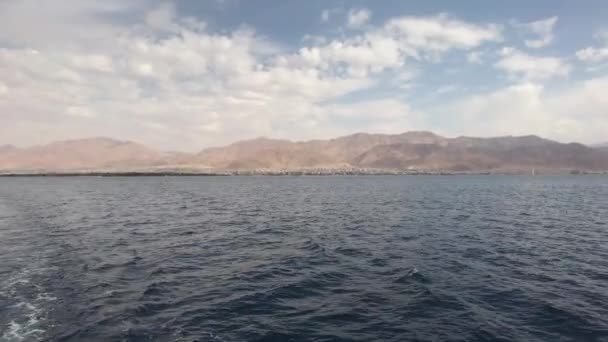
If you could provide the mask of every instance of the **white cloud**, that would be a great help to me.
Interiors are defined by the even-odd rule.
[[[598,48],[594,47],[587,47],[576,52],[577,58],[582,61],[592,63],[596,63],[601,62],[608,59],[608,31],[603,30],[596,33],[594,37],[604,44],[603,46]]]
[[[396,132],[426,128],[424,112],[412,108],[405,102],[404,89],[412,89],[419,73],[412,65],[439,58],[451,51],[459,51],[473,62],[479,61],[484,44],[502,41],[501,27],[490,24],[475,24],[445,15],[421,17],[397,17],[377,26],[370,25],[369,17],[361,22],[360,31],[344,31],[336,37],[310,36],[295,50],[282,47],[248,28],[214,32],[199,20],[181,16],[173,5],[137,0],[126,2],[114,0],[101,3],[71,0],[60,3],[28,0],[0,2],[0,41],[8,44],[0,49],[0,137],[8,142],[27,145],[61,139],[103,135],[132,139],[166,149],[195,150],[205,146],[218,145],[244,138],[263,135],[295,139],[324,138],[356,131]],[[568,74],[569,66],[558,58],[529,56],[511,49],[495,66],[519,78],[535,80]],[[538,101],[550,99],[549,93],[540,86],[531,86],[508,90],[462,107],[473,111],[494,110],[498,113],[519,99],[529,114]],[[579,104],[595,114],[603,104],[599,90],[605,81],[588,85],[593,91],[582,86],[561,97],[572,100],[563,107],[576,108]],[[373,87],[393,94],[393,98],[368,92],[364,101],[357,95]],[[573,127],[573,117],[562,114],[560,127]],[[449,84],[437,89],[441,93],[453,91]],[[545,114],[558,105],[539,106]],[[588,116],[596,127],[603,127],[596,117]],[[334,12],[328,10],[322,19],[330,20]]]
[[[554,28],[558,20],[557,16],[551,17],[528,23],[522,24],[515,24],[515,26],[527,34],[531,34],[536,37],[533,39],[526,39],[524,42],[527,47],[535,49],[545,47],[549,45],[553,42],[554,38]]]
[[[504,71],[513,79],[540,80],[555,77],[563,77],[568,75],[571,69],[570,65],[560,58],[554,57],[541,57],[529,55],[517,50],[510,48],[503,48],[501,53],[503,56],[499,61],[495,63],[495,67]]]
[[[401,17],[390,20],[380,27],[371,28],[362,34],[344,38],[332,40],[328,42],[321,41],[317,44],[310,47],[301,48],[299,53],[288,56],[280,56],[277,60],[280,65],[291,67],[314,67],[335,75],[349,75],[353,77],[365,77],[383,72],[389,69],[404,68],[406,58],[425,59],[435,61],[444,53],[450,50],[457,49],[466,50],[477,47],[485,42],[502,40],[500,29],[494,25],[474,25],[442,14],[437,16],[429,17]]]
[[[322,22],[329,23],[332,18],[340,16],[345,12],[345,10],[341,5],[337,7],[322,9],[320,17],[321,21]]]
[[[576,52],[576,56],[582,61],[589,62],[600,62],[608,59],[608,47],[597,48],[591,47],[587,47]]]
[[[217,133],[222,131],[220,130],[222,130],[219,122],[215,121],[210,123],[200,125],[199,128],[202,131],[206,133]]]
[[[171,3],[163,3],[153,10],[149,11],[145,14],[145,20],[147,25],[155,29],[162,31],[168,31],[176,29],[175,20],[176,13],[175,12],[175,5]]]
[[[347,26],[350,28],[360,28],[367,24],[372,16],[371,12],[367,9],[352,9],[348,11],[347,20]]]
[[[513,47],[505,46],[507,47],[502,47],[499,51],[499,55],[502,56],[506,56],[511,54],[516,51]]]
[[[484,53],[481,51],[472,51],[468,53],[466,57],[468,62],[474,64],[481,64],[482,62],[483,57]]]
[[[96,114],[88,108],[87,108],[83,106],[68,106],[66,112],[67,115],[78,117],[88,118],[96,116]]]
[[[527,82],[517,84],[491,92],[457,100],[434,110],[441,114],[446,127],[444,131],[453,135],[491,136],[536,134],[545,137],[562,141],[596,142],[605,140],[606,132],[608,132],[608,100],[603,94],[608,86],[608,78],[596,78],[590,80],[572,83],[568,87],[558,90],[552,90],[538,84]],[[445,113],[460,113],[450,117]]]
[[[402,17],[389,20],[385,26],[386,32],[395,37],[402,43],[407,45],[413,49],[420,49],[429,51],[442,52],[452,49],[470,49],[478,46],[485,42],[496,42],[502,40],[501,30],[499,26],[495,25],[480,25],[468,23],[451,17],[445,14],[431,17]]]
[[[341,122],[355,122],[366,128],[365,131],[391,134],[400,133],[405,131],[421,129],[424,120],[419,112],[418,114],[406,104],[400,101],[392,99],[377,100],[365,101],[353,104],[333,104],[328,106],[323,109],[330,118],[334,118]],[[338,134],[353,133],[340,127],[336,132]]]
[[[608,43],[608,29],[601,29],[603,30],[599,30],[595,35],[595,36],[597,39],[606,43]]]
[[[406,70],[398,70],[392,74],[392,75],[387,81],[390,85],[390,86],[395,88],[399,93],[403,90],[409,90],[413,88],[415,80],[419,73],[419,71],[413,68],[409,68]]]
[[[329,9],[324,9],[321,13],[321,20],[324,22],[328,22],[330,18],[330,14],[331,14]]]
[[[296,56],[292,56],[288,61],[291,66],[306,65],[316,67],[327,73],[337,75],[345,74],[354,77],[365,77],[371,74],[379,73],[388,68],[397,68],[403,66],[405,57],[400,49],[398,42],[391,38],[380,35],[369,34],[369,35],[356,37],[352,39],[340,40],[334,40],[324,45],[307,48],[302,48]]]
[[[122,14],[131,15],[141,10],[145,0],[122,1],[118,0],[96,1],[66,0],[60,1],[6,0],[0,2],[0,41],[6,42],[19,47],[34,45],[41,47],[73,47],[77,45],[81,48],[85,47],[98,46],[101,40],[107,41],[108,35],[116,35],[120,29],[105,19],[115,14]]]
[[[51,38],[59,43],[56,49],[36,40],[21,40],[34,48],[0,48],[0,76],[3,94],[11,90],[11,96],[0,96],[0,113],[9,113],[0,117],[0,136],[16,144],[32,144],[73,137],[106,135],[134,139],[163,148],[192,149],[226,143],[240,138],[263,135],[280,135],[307,138],[311,135],[329,136],[341,131],[339,124],[333,121],[328,105],[322,103],[334,100],[353,91],[364,89],[374,84],[375,80],[364,75],[355,75],[354,70],[373,63],[376,55],[381,57],[384,49],[382,40],[368,57],[357,56],[357,51],[338,48],[332,52],[335,56],[319,62],[315,48],[302,50],[301,58],[307,63],[299,66],[279,62],[289,59],[291,55],[283,55],[265,38],[246,28],[222,34],[202,31],[173,14],[164,15],[173,11],[161,6],[162,10],[151,17],[149,12],[141,18],[146,25],[104,25],[92,28],[100,33],[96,46],[63,41],[53,33]],[[336,62],[352,68],[352,72],[334,72]],[[309,122],[308,131],[298,127],[299,122]],[[160,29],[171,29],[158,36],[153,32]],[[352,57],[353,63],[343,62]]]
[[[319,35],[313,35],[305,34],[303,38],[302,37],[302,42],[309,44],[316,45],[321,45],[326,43],[327,42],[327,38],[323,36]]]
[[[436,94],[441,95],[451,93],[458,90],[459,88],[459,86],[452,84],[447,84],[449,85],[444,85],[439,87],[435,92]]]
[[[105,72],[112,72],[114,68],[112,59],[108,56],[103,55],[99,54],[88,54],[86,55],[74,55],[70,57],[72,63],[74,67],[81,69],[86,69],[94,71]]]

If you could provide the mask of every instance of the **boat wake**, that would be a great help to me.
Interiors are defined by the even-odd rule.
[[[51,303],[57,299],[45,291],[43,287],[35,279],[43,277],[51,268],[39,268],[37,269],[25,269],[10,277],[1,283],[0,299],[0,303],[4,304],[7,325],[2,328],[2,333],[0,341],[5,342],[32,341],[43,340],[48,324],[48,309]]]

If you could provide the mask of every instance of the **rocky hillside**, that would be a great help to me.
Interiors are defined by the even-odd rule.
[[[88,139],[72,140],[56,142],[46,145],[20,149],[12,147],[0,148],[0,170],[32,170],[55,171],[82,170],[127,169],[144,166],[161,165],[166,162],[167,155],[137,143],[126,141],[120,141],[107,138],[92,138]]]
[[[210,148],[194,154],[161,152],[137,143],[103,138],[98,138],[64,141],[28,148],[18,148],[8,145],[0,147],[0,171],[45,171],[102,170],[123,171],[159,169],[217,170],[320,169],[363,168],[438,171],[467,171],[478,172],[493,171],[528,172],[533,169],[542,172],[566,172],[575,170],[588,171],[608,171],[608,149],[604,147],[590,147],[576,143],[565,144],[533,136],[484,138],[461,137],[447,138],[428,132],[407,132],[393,135],[360,133],[328,140],[316,140],[300,142],[263,138],[241,141],[222,147]]]
[[[456,171],[486,171],[490,170],[523,171],[532,169],[545,170],[608,170],[608,152],[601,149],[592,148],[576,143],[564,144],[534,136],[488,138],[473,138],[469,137],[445,138],[429,132],[409,132],[396,135],[370,134],[361,133],[329,140],[320,140],[304,142],[294,142],[261,138],[247,141],[243,141],[224,147],[205,150],[194,157],[197,161],[210,167],[225,169],[328,168],[352,167],[363,168],[414,169]]]

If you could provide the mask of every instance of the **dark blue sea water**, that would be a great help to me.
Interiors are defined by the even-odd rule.
[[[0,341],[509,341],[608,341],[608,176],[537,177],[451,176],[329,177],[254,177],[0,178]]]

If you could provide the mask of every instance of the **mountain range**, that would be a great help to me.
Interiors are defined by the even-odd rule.
[[[608,150],[608,142],[604,143],[602,143],[594,145],[592,146],[595,148],[603,149]]]
[[[103,172],[160,171],[165,170],[180,171],[237,170],[379,169],[384,170],[410,170],[456,172],[528,172],[533,169],[539,172],[608,171],[608,148],[604,146],[592,147],[577,143],[562,143],[533,136],[482,138],[465,137],[447,138],[428,132],[416,131],[393,135],[360,133],[327,140],[315,140],[298,142],[264,138],[240,141],[226,146],[205,149],[197,153],[162,152],[138,143],[107,138],[94,138],[54,142],[46,145],[24,148],[20,148],[9,145],[0,146],[0,172]]]

